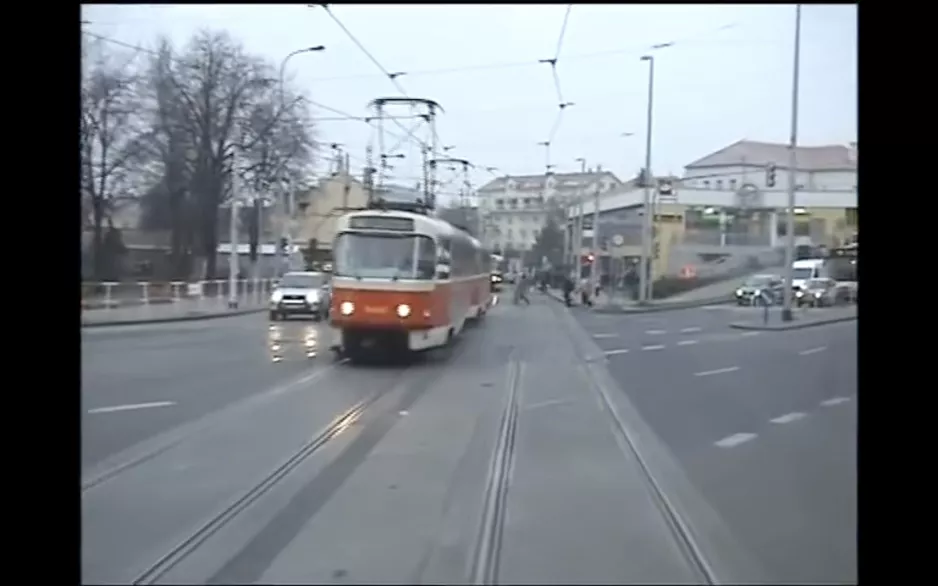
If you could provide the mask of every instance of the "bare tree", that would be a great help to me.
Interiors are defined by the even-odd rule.
[[[121,55],[106,51],[101,43],[93,43],[83,47],[81,98],[80,149],[80,192],[82,204],[82,229],[89,223],[92,230],[92,274],[100,277],[108,262],[105,258],[105,228],[109,226],[117,202],[137,197],[134,181],[144,154],[145,133],[140,123],[137,88],[139,77],[132,66],[134,55]]]
[[[147,214],[151,223],[171,229],[176,271],[190,277],[192,257],[205,262],[198,272],[204,279],[215,275],[219,234],[226,229],[228,214],[220,212],[230,186],[230,173],[237,173],[243,185],[262,195],[269,194],[283,177],[301,178],[311,164],[314,151],[310,124],[304,102],[293,93],[281,97],[273,65],[246,53],[240,45],[225,33],[204,31],[197,34],[181,52],[175,52],[167,41],[162,41],[151,62],[147,77],[147,108],[151,127],[149,151],[153,159]],[[250,210],[244,210],[244,220],[251,220]]]

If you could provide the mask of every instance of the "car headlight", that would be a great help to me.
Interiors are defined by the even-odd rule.
[[[818,298],[822,297],[823,293],[824,292],[819,291],[817,292],[815,292],[814,295],[817,299]]]
[[[352,314],[355,308],[353,302],[346,301],[341,303],[340,307],[340,311],[342,314],[347,316]]]
[[[282,299],[283,295],[281,291],[277,290],[278,291],[275,291],[271,294],[270,299],[271,303],[279,303]]]
[[[397,315],[401,318],[405,318],[409,316],[411,312],[410,306],[406,304],[399,304],[396,309]]]
[[[735,291],[736,296],[742,296],[744,292],[742,288],[738,289]]]
[[[799,290],[795,292],[796,297],[802,297],[804,294],[804,292],[800,290]]]
[[[313,303],[318,301],[319,299],[319,293],[315,291],[311,291],[306,294],[306,299],[308,303]]]

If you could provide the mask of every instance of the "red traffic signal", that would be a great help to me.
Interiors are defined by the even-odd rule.
[[[588,264],[592,263],[595,259],[595,256],[592,253],[585,255],[581,258],[584,264]]]

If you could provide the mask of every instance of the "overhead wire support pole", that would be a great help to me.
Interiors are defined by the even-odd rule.
[[[783,292],[783,298],[782,321],[792,321],[792,291],[794,252],[794,218],[797,181],[797,154],[800,58],[801,4],[796,4],[794,51],[794,56],[791,105],[791,130],[789,150],[789,176],[786,221],[785,266],[785,286]]]
[[[651,266],[651,248],[650,243],[652,222],[650,205],[652,180],[653,175],[651,170],[652,160],[653,99],[654,77],[654,56],[645,54],[640,60],[649,62],[649,71],[646,138],[645,168],[643,174],[643,213],[641,231],[641,246],[640,291],[639,298],[640,302],[647,302],[650,296],[651,280],[650,270]]]

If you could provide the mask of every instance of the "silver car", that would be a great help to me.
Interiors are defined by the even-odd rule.
[[[305,272],[290,272],[285,274],[271,294],[269,301],[269,314],[271,320],[285,319],[292,315],[309,315],[318,321],[328,316],[330,297],[329,287],[326,275],[319,272]]]
[[[848,289],[838,284],[834,279],[828,278],[807,279],[803,288],[795,291],[795,299],[798,306],[827,307],[849,302],[850,294]]]
[[[779,303],[781,298],[784,284],[782,277],[778,275],[768,274],[752,276],[735,291],[735,297],[738,305],[752,305],[764,303],[767,297],[773,303]]]

